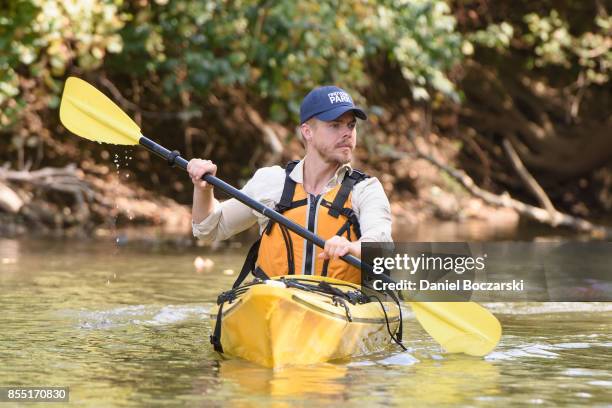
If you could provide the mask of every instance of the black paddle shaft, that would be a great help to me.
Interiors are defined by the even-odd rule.
[[[312,242],[320,248],[324,248],[326,242],[315,234],[290,220],[274,210],[253,199],[239,190],[216,177],[209,174],[205,174],[202,179],[223,191],[254,210],[286,227],[290,230],[303,238]],[[188,163],[177,151],[171,151],[144,136],[139,139],[139,144],[155,154],[167,160],[170,165],[177,166],[186,171]],[[362,262],[357,258],[352,255],[348,254],[340,257],[345,261],[351,265],[362,270],[368,275],[389,283],[394,283],[394,281],[384,274],[375,274],[371,265]]]

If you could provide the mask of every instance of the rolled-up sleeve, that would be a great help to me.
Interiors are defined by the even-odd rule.
[[[213,212],[205,219],[199,223],[192,222],[192,229],[195,237],[205,242],[209,242],[226,239],[234,235],[247,229],[255,223],[257,219],[250,208],[235,199],[231,199],[221,203],[215,199]]]
[[[214,202],[213,211],[203,220],[199,223],[195,223],[192,219],[192,230],[194,237],[204,241],[213,241],[216,236],[216,231],[222,214],[220,205],[219,201],[215,199]]]
[[[366,242],[392,242],[392,221],[390,205],[389,201],[379,180],[373,176],[355,185],[352,196],[352,202],[353,208],[359,220],[362,235],[359,241]]]
[[[199,223],[192,222],[192,230],[195,237],[205,242],[219,241],[226,239],[251,227],[258,221],[262,224],[261,215],[236,199],[232,198],[221,203],[215,199],[213,210],[204,220]],[[240,191],[267,206],[275,206],[275,195],[281,195],[284,170],[277,166],[259,169]],[[280,172],[280,188],[278,185]]]

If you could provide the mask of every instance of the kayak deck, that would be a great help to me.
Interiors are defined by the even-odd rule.
[[[245,359],[267,367],[311,364],[357,356],[380,350],[391,341],[389,330],[395,334],[399,325],[399,309],[395,303],[374,301],[354,304],[333,295],[310,291],[297,287],[285,287],[282,282],[291,280],[300,283],[308,282],[307,286],[316,285],[323,281],[344,292],[357,292],[360,286],[333,279],[311,276],[288,276],[263,283],[251,285],[240,295],[230,303],[226,301],[222,310],[220,341],[224,354]],[[218,306],[211,311],[211,322],[216,323],[218,310]]]

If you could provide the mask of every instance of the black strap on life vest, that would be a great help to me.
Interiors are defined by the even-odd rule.
[[[299,160],[295,160],[288,163],[285,168],[285,173],[286,173],[284,185],[280,201],[278,203],[276,206],[276,211],[282,213],[286,211],[292,207],[293,202],[293,198],[295,191],[296,186],[296,182],[289,176],[295,167],[299,162]]]
[[[236,288],[241,285],[251,272],[256,277],[263,279],[268,278],[264,271],[256,265],[258,253],[261,242],[261,235],[252,245],[249,250],[241,270],[232,287]],[[292,208],[299,206],[302,201],[306,204],[306,200],[301,200],[297,202],[292,202],[296,184],[289,176],[289,175],[300,161],[296,160],[288,163],[285,169],[286,176],[282,194],[279,202],[275,207],[275,211],[282,213]],[[288,269],[288,274],[295,274],[295,269],[293,255],[293,245],[291,237],[286,227],[279,225],[287,249]],[[275,222],[270,219],[264,232],[269,235]]]
[[[333,202],[328,212],[333,218],[338,218],[342,211],[350,193],[355,185],[360,182],[369,177],[369,176],[362,172],[358,170],[352,170],[350,173],[346,174],[341,185],[340,189]]]
[[[284,185],[280,200],[275,207],[275,211],[276,211],[282,214],[288,210],[302,205],[306,205],[307,200],[300,200],[296,202],[293,202],[293,197],[295,193],[296,184],[294,180],[289,176],[295,167],[299,162],[299,160],[295,160],[288,163],[285,168],[285,178]],[[269,235],[275,223],[275,220],[269,220],[265,230],[266,234]]]
[[[245,280],[249,274],[254,272],[254,268],[258,253],[261,241],[261,239],[257,239],[252,245],[249,250],[246,258],[244,262],[241,270],[232,287],[233,289],[238,287]]]
[[[361,236],[360,225],[353,209],[349,207],[345,207],[346,202],[350,193],[353,189],[355,185],[369,177],[369,176],[358,170],[354,170],[350,173],[346,174],[344,178],[338,193],[332,203],[322,199],[322,205],[330,209],[327,213],[337,219],[340,215],[346,216],[347,220],[336,233],[335,235],[342,236],[345,232],[348,240],[351,241],[351,227],[353,227],[358,240]],[[321,275],[327,276],[330,259],[326,259],[323,264]]]
[[[281,230],[285,244],[287,252],[288,270],[288,275],[295,275],[295,264],[292,239],[289,231],[285,226],[279,225],[279,227]]]
[[[295,193],[296,183],[290,176],[290,174],[299,162],[299,160],[295,160],[288,163],[285,167],[285,178],[284,185],[280,200],[276,205],[274,210],[282,214],[290,209],[296,208],[307,204],[307,200],[292,201]],[[289,275],[295,274],[295,267],[292,238],[288,229],[284,226],[279,224],[287,253],[287,270]],[[269,220],[264,232],[268,235],[271,233],[272,229],[276,223],[274,220]]]

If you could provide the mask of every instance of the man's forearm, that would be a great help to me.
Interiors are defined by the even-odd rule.
[[[211,214],[214,209],[214,194],[212,188],[206,188],[204,189],[195,187],[194,190],[193,202],[192,211],[192,218],[193,222],[197,224],[203,221]]]

